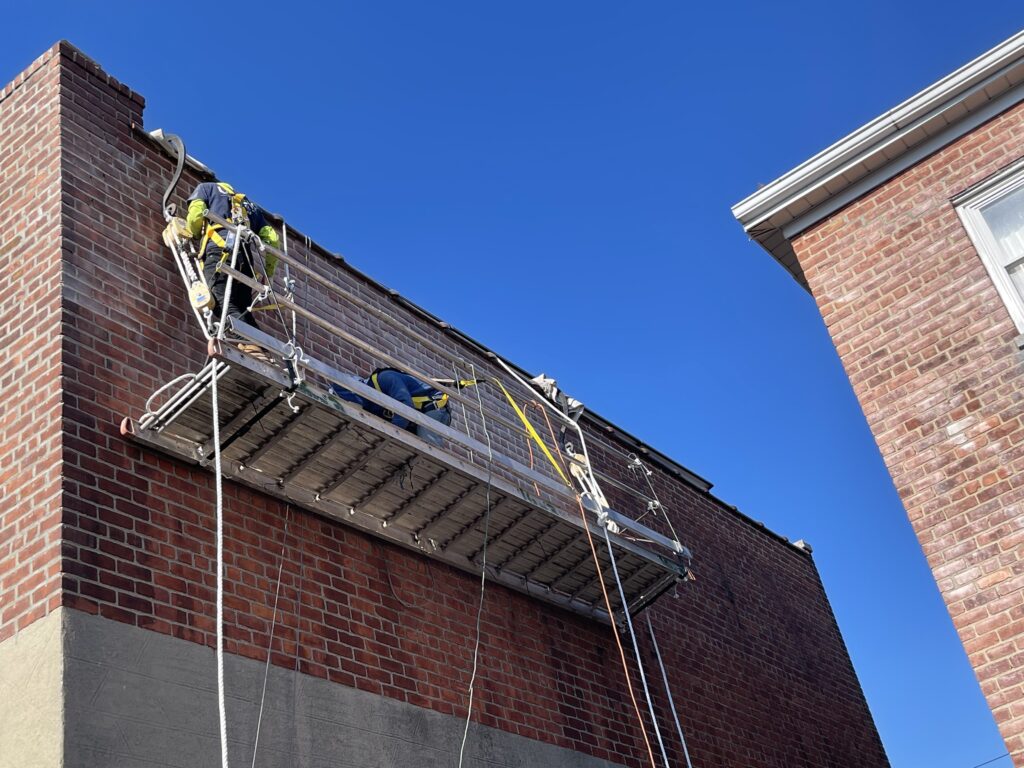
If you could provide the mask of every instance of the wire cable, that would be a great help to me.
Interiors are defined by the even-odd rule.
[[[971,767],[973,768],[981,768],[1011,755],[1007,752],[997,757],[986,761]]]
[[[466,434],[470,435],[470,423],[467,409],[464,401],[457,401],[461,407],[464,421]],[[454,375],[454,379],[457,383],[462,377],[457,365],[453,362],[452,365],[452,370]],[[469,451],[468,453],[470,461],[474,464],[476,463],[475,452]]]
[[[623,613],[630,634],[639,674],[652,722],[655,734],[666,768],[671,768],[665,746],[655,714],[654,707],[642,661],[636,636],[618,569],[607,526],[603,526],[604,536],[613,573],[619,594]]]
[[[459,753],[458,768],[462,768],[471,719],[481,642],[481,627],[485,593],[487,562],[487,552],[491,506],[491,490],[493,470],[493,452],[484,409],[479,387],[475,387],[488,453],[488,472],[487,479],[481,566],[480,593],[475,624],[475,638],[472,669],[468,690],[468,700],[466,720]],[[472,378],[476,379],[475,367],[470,363]]]
[[[657,494],[650,479],[651,471],[636,454],[629,454],[630,468],[634,465],[639,467],[653,498],[661,512],[671,532],[673,538],[676,542],[680,541],[669,515]]]
[[[577,500],[583,524],[591,550],[595,568],[619,653],[628,689],[652,766],[656,766],[654,754],[639,705],[631,682],[625,653],[614,616],[596,548],[590,530],[581,496],[577,493]],[[618,589],[623,612],[628,624],[640,675],[644,688],[650,713],[666,768],[670,768],[658,727],[638,647],[622,585],[620,580],[607,526],[603,526],[607,549]],[[577,424],[556,409],[552,408],[555,413],[563,416],[563,419],[575,427],[579,435],[585,464],[595,488],[600,492],[587,455],[582,430]],[[550,436],[555,443],[559,458],[564,463],[564,458],[555,436],[552,423],[543,409]]]
[[[251,230],[245,230],[244,234],[246,238],[253,240],[252,246],[247,242],[246,251],[251,271],[257,273],[255,260],[250,252],[254,249],[259,255],[259,259],[262,269],[258,271],[267,278],[267,282],[263,292],[254,296],[253,303],[249,308],[250,313],[254,306],[265,297],[270,297],[270,305],[275,311],[285,335],[293,346],[297,343],[293,332],[289,333],[289,326],[282,309],[273,286],[273,281],[267,274],[266,262],[258,235]],[[240,229],[237,236],[242,236],[244,232]]]
[[[577,500],[584,527],[591,550],[594,563],[605,604],[613,630],[613,634],[620,657],[628,691],[636,713],[645,745],[651,762],[652,768],[656,768],[656,762],[640,709],[632,685],[625,653],[614,618],[613,612],[602,572],[596,548],[590,530],[581,498],[577,494]]]
[[[662,653],[657,646],[657,640],[654,636],[654,628],[650,621],[650,614],[646,613],[647,630],[650,634],[650,640],[654,647],[654,654],[657,658],[657,664],[662,672],[662,679],[665,684],[665,691],[669,698],[669,708],[672,712],[672,718],[676,724],[676,730],[679,735],[679,740],[683,747],[683,752],[688,768],[693,768],[682,725],[679,721],[679,714],[676,710],[676,703],[672,696],[672,689],[669,684],[669,677],[665,670],[665,665],[662,659]],[[629,468],[639,470],[647,484],[651,495],[654,499],[652,510],[660,510],[672,533],[672,538],[678,542],[679,538],[668,511],[658,497],[654,485],[650,480],[651,470],[636,454],[631,454]]]
[[[687,768],[693,768],[684,732],[679,719],[672,695],[666,671],[654,631],[650,616],[650,612],[646,611],[645,616],[649,633],[662,676],[663,682],[679,738],[682,746]]]
[[[258,717],[254,741],[251,767],[255,768],[259,738],[265,702],[274,637],[278,612],[278,606],[284,566],[289,524],[293,509],[289,503],[287,510],[282,538],[282,544],[273,607],[271,627],[267,647],[267,656]]]

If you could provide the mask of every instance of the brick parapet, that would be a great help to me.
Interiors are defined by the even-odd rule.
[[[62,169],[63,605],[211,647],[214,643],[213,488],[210,474],[128,443],[116,431],[121,416],[141,414],[149,394],[175,376],[198,368],[206,355],[171,262],[160,244],[160,199],[172,169],[169,159],[141,132],[143,101],[69,46],[60,48]],[[810,557],[756,526],[662,466],[655,466],[652,478],[684,541],[695,550],[697,579],[651,609],[693,752],[707,764],[886,766],[885,756]],[[226,636],[228,653],[265,659],[279,564],[284,563],[271,659],[273,664],[450,714],[464,713],[480,583],[469,575],[231,483],[225,487]],[[489,586],[484,607],[477,718],[485,724],[630,765],[643,763],[643,753],[609,628],[497,586]],[[291,251],[314,269],[490,377],[502,373],[482,351],[322,251],[292,238]],[[449,375],[450,361],[315,285],[299,283],[299,301],[359,338],[440,376]],[[310,353],[346,370],[363,373],[379,364],[361,349],[300,321],[301,342]],[[598,464],[626,484],[635,483],[622,459],[636,444],[599,428],[589,435]],[[496,425],[491,436],[499,451],[529,462],[524,440]],[[672,757],[680,758],[664,696],[654,680]],[[612,492],[625,513],[643,512],[636,494]],[[177,203],[199,178],[189,169],[179,188]],[[502,406],[496,392],[481,390],[490,408]],[[804,737],[809,721],[829,739]],[[645,661],[653,662],[649,641],[641,635]]]
[[[952,198],[1024,156],[1024,106],[1016,106],[925,159],[793,241],[809,284],[1003,735],[1018,766],[1024,765],[1024,462],[1024,367],[1015,343],[1017,331],[951,203]]]

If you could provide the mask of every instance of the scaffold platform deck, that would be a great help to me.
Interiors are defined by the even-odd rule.
[[[609,620],[584,523],[591,529],[605,582],[613,583],[604,532],[592,510],[581,511],[574,491],[509,457],[488,453],[461,432],[433,422],[431,427],[444,437],[444,447],[437,446],[333,396],[306,380],[296,386],[287,372],[213,340],[206,367],[183,383],[156,411],[122,422],[122,432],[132,440],[213,471],[212,378],[217,377],[222,471],[226,478],[479,576],[484,564],[484,529],[487,525],[486,560],[487,578],[534,597],[602,621]],[[687,563],[676,543],[615,513],[615,519],[628,524],[609,534],[630,615],[640,611],[686,575]],[[335,381],[341,374],[305,357],[302,364]],[[608,591],[616,620],[624,607],[616,590]],[[384,397],[370,388],[358,392],[369,399]]]

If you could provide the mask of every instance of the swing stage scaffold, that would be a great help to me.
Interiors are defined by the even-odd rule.
[[[207,220],[234,234],[232,250],[220,268],[227,276],[223,309],[207,306],[196,248],[169,229],[165,235],[209,355],[200,370],[177,377],[155,390],[139,418],[125,418],[120,429],[130,439],[214,472],[217,479],[218,595],[222,589],[222,477],[520,592],[633,633],[632,618],[689,575],[690,553],[675,536],[666,535],[610,507],[588,456],[582,428],[503,359],[491,353],[490,360],[508,379],[478,373],[477,366],[288,253],[287,224],[281,250],[265,244],[241,221],[228,221],[207,212]],[[297,318],[386,365],[400,369],[447,394],[455,419],[450,427],[394,400],[353,375],[315,357],[296,338]],[[317,314],[297,301],[298,275],[337,301],[376,320],[451,365],[455,380],[435,378]],[[253,310],[264,305],[279,322],[274,333],[227,316],[228,298],[236,284],[248,285],[255,295]],[[332,395],[329,384],[338,385],[442,437],[440,447]],[[488,430],[497,425],[520,436],[547,458],[554,471],[545,473],[495,449]],[[550,417],[573,436],[566,455],[548,424],[551,439],[546,442],[524,412],[526,402],[539,402]],[[154,131],[153,138],[178,159],[174,176],[163,197],[164,217],[170,222],[176,209],[169,201],[188,157],[179,138]],[[278,282],[256,280],[239,267],[246,249],[258,260],[271,251],[279,259]],[[238,350],[238,342],[257,345],[283,364],[276,366]],[[520,392],[522,406],[508,389]]]

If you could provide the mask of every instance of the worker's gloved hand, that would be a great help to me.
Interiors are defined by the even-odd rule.
[[[189,229],[185,220],[180,217],[173,217],[170,223],[174,226],[174,230],[179,237],[186,240],[192,238],[192,234]]]
[[[191,235],[186,224],[185,220],[179,217],[172,217],[168,222],[163,233],[163,239],[167,245],[171,245],[175,239],[182,240],[189,240]]]
[[[271,226],[267,225],[260,229],[258,236],[261,242],[274,248],[280,248],[280,239],[276,231]],[[270,252],[264,249],[267,277],[273,277],[278,261],[278,257],[276,253]]]

